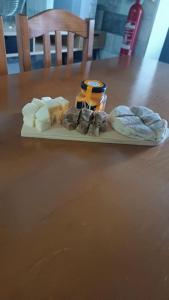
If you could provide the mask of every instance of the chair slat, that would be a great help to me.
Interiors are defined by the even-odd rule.
[[[86,20],[88,24],[88,37],[84,39],[83,54],[83,61],[87,60],[91,60],[93,55],[93,51],[94,35],[94,29],[95,21],[93,19],[89,19],[87,20]]]
[[[62,65],[62,39],[61,32],[57,31],[55,33],[55,41],[56,55],[56,59],[57,65]]]
[[[17,40],[21,70],[27,71],[31,69],[30,46],[30,39],[42,36],[43,37],[44,59],[44,67],[51,67],[50,38],[50,32],[55,32],[55,39],[56,57],[57,65],[62,65],[62,35],[60,31],[68,31],[68,44],[67,63],[69,64],[73,63],[74,45],[74,40],[75,34],[85,39],[83,58],[84,60],[92,59],[93,42],[94,30],[94,20],[83,20],[76,16],[68,12],[61,10],[51,9],[40,13],[28,19],[27,16],[19,15],[16,17],[17,25]]]
[[[72,64],[73,62],[73,56],[74,42],[74,38],[75,34],[71,32],[68,32],[68,41],[67,39],[68,45],[68,49],[67,58],[67,62],[68,64]]]
[[[6,51],[4,38],[3,27],[3,21],[1,15],[0,17],[0,75],[6,75],[7,73],[7,66]]]
[[[43,39],[44,55],[44,67],[47,68],[51,66],[51,53],[50,36],[48,33],[43,35]]]
[[[30,41],[28,24],[28,20],[27,16],[21,15],[16,15],[16,20],[17,38],[17,44],[19,55],[19,59],[20,67],[21,71],[27,71],[31,70],[31,66],[30,47]]]

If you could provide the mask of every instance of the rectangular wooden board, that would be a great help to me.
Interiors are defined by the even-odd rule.
[[[132,139],[122,135],[113,130],[105,132],[106,133],[101,133],[99,137],[84,135],[80,134],[77,130],[70,131],[63,127],[53,127],[48,130],[41,132],[37,130],[35,129],[37,128],[31,128],[24,125],[23,126],[21,132],[21,136],[23,137],[36,138],[51,139],[64,140],[74,141],[91,142],[103,143],[122,144],[136,145],[153,146],[157,146],[159,143],[137,139]],[[160,144],[165,141],[164,140],[160,142]]]

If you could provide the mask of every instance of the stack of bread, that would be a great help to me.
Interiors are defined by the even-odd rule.
[[[142,106],[136,106],[130,107],[121,105],[114,108],[110,115],[113,129],[122,134],[131,138],[143,140],[148,140],[152,141],[159,142],[165,139],[168,133],[168,122],[161,118],[159,114],[146,107]]]
[[[42,131],[49,129],[55,122],[59,126],[62,122],[64,114],[68,109],[69,107],[69,101],[65,99],[62,97],[58,97],[53,99],[49,97],[44,97],[40,99],[38,99],[34,98],[31,102],[32,103],[27,103],[23,108],[22,110],[23,118],[24,125],[31,127],[35,127],[37,130]]]

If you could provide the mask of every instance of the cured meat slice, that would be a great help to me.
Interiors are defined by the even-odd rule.
[[[76,129],[76,126],[77,128],[80,112],[80,110],[74,107],[71,108],[71,109],[66,112],[63,118],[63,126],[70,130],[72,130]]]
[[[94,117],[90,126],[89,131],[89,135],[99,136],[100,134],[100,132],[105,132],[107,130],[108,126],[108,114],[106,112],[102,111],[103,112],[96,112],[94,113]]]
[[[77,131],[78,131],[83,134],[87,134],[90,124],[93,118],[93,111],[86,108],[83,108],[81,111],[79,118],[79,123],[77,127]]]

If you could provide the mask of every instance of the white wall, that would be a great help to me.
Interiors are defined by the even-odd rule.
[[[87,18],[95,18],[96,8],[97,4],[97,0],[81,0],[80,16],[80,17],[84,19]]]
[[[27,14],[30,16],[36,14],[41,11],[48,9],[53,8],[54,2],[54,0],[27,0]]]
[[[77,2],[77,0],[55,0],[54,3],[54,7],[57,9],[64,9],[70,11],[72,11],[73,7],[75,2]]]
[[[68,10],[84,19],[87,18],[94,18],[95,16],[96,8],[97,4],[97,0],[59,0],[55,0],[54,2],[54,6],[55,8]]]
[[[152,30],[156,15],[156,14],[158,10],[160,0],[154,0],[156,1],[150,0],[145,0],[143,6],[144,11],[143,14],[143,19],[141,25],[140,31],[138,37],[135,51],[135,55],[141,57],[143,57],[145,54],[150,37],[152,33]],[[161,0],[162,2],[166,0]]]
[[[168,31],[169,27],[169,14],[168,10],[169,6],[169,0],[160,0],[160,1],[157,14],[155,20],[151,34],[148,44],[145,54],[145,57],[158,60],[160,56]]]

